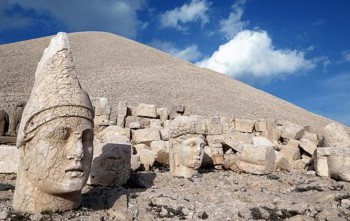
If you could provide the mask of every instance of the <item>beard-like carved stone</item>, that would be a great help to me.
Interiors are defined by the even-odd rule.
[[[81,88],[78,80],[74,72],[73,60],[70,51],[68,39],[65,33],[60,33],[51,40],[49,47],[44,52],[43,56],[37,67],[34,86],[27,105],[24,110],[18,134],[17,145],[20,151],[20,163],[18,171],[13,206],[16,211],[31,213],[47,211],[63,211],[73,209],[80,205],[81,190],[87,181],[91,165],[93,150],[93,109],[88,95]]]

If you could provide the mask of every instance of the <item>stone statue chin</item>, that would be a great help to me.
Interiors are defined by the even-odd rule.
[[[24,109],[20,126],[18,131],[17,144],[20,155],[20,163],[18,171],[13,206],[16,211],[30,213],[63,211],[73,209],[80,205],[81,190],[87,181],[91,165],[93,150],[93,108],[88,95],[83,91],[75,74],[72,56],[70,50],[66,33],[58,33],[51,41],[38,65],[35,75],[35,82],[28,103]]]

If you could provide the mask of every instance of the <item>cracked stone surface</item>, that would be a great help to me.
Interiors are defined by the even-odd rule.
[[[17,145],[19,149],[20,161],[17,175],[16,190],[14,196],[13,206],[16,211],[29,213],[64,211],[73,209],[79,206],[81,191],[87,181],[91,165],[93,146],[93,109],[88,95],[82,89],[74,71],[74,66],[67,36],[63,33],[58,33],[51,41],[50,45],[44,52],[43,56],[38,65],[35,75],[35,83],[29,100],[23,112],[22,119],[18,132]]]

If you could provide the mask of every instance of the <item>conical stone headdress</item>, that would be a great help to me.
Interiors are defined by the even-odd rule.
[[[89,96],[81,87],[74,70],[74,66],[68,39],[66,33],[61,32],[51,39],[50,45],[46,48],[40,61],[38,64],[35,76],[35,82],[28,102],[23,112],[21,123],[19,129],[17,140],[17,148],[21,147],[24,142],[30,137],[31,132],[33,132],[42,125],[57,118],[66,117],[80,117],[85,118],[93,122],[94,112]]]

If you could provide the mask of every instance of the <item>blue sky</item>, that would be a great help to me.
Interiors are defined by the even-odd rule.
[[[103,31],[112,32],[154,47],[203,67],[212,69],[240,80],[311,111],[338,121],[350,126],[350,1],[346,0],[263,0],[184,0],[173,1],[155,0],[91,0],[87,1],[69,0],[52,1],[46,0],[0,0],[0,43],[4,44],[56,34],[59,31],[71,32],[82,31]]]

